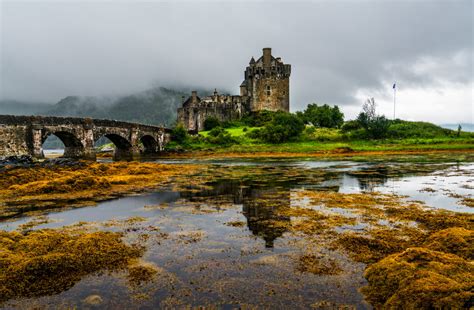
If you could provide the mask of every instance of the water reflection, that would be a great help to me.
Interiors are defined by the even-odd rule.
[[[142,238],[149,248],[145,259],[162,268],[158,283],[150,283],[145,289],[154,287],[149,300],[140,300],[150,308],[166,307],[162,302],[169,296],[180,296],[184,303],[200,306],[218,302],[222,305],[238,305],[236,301],[270,305],[274,308],[306,308],[320,301],[355,305],[356,308],[368,308],[358,291],[363,282],[363,265],[344,265],[344,257],[334,256],[346,270],[347,275],[319,276],[294,271],[295,261],[304,250],[326,256],[337,255],[321,247],[321,241],[317,240],[314,248],[306,249],[309,243],[288,233],[291,224],[288,209],[304,202],[293,194],[301,189],[330,191],[343,193],[367,191],[393,192],[426,202],[430,206],[466,212],[467,208],[456,210],[459,199],[445,195],[442,190],[451,190],[462,195],[469,195],[472,188],[474,164],[455,165],[376,163],[345,163],[290,162],[277,165],[246,162],[243,166],[233,162],[216,167],[209,163],[210,181],[198,188],[194,181],[175,190],[156,192],[102,202],[95,207],[67,209],[47,214],[51,222],[33,228],[60,227],[76,223],[96,221],[99,229],[125,231],[132,242]],[[55,296],[48,296],[34,301],[40,306],[47,303],[57,305],[59,299],[67,301],[67,307],[72,308],[91,294],[100,294],[104,301],[110,300],[109,308],[126,308],[139,302],[130,298],[128,288],[112,277],[97,275],[83,280],[73,287]],[[7,222],[0,222],[0,229],[14,230],[32,218],[24,217]],[[115,224],[109,220],[126,220],[132,217],[145,219],[131,224]],[[349,210],[330,210],[350,217]],[[226,224],[237,220],[241,225],[233,227]],[[348,225],[343,229],[356,230],[361,227]],[[428,186],[436,192],[419,190]],[[310,201],[315,207],[318,201]],[[171,279],[168,286],[166,275]],[[194,240],[191,236],[202,236]],[[24,301],[23,305],[27,306],[29,301]]]
[[[275,240],[283,235],[290,228],[290,217],[282,215],[284,210],[290,208],[291,204],[290,192],[295,189],[308,188],[345,193],[376,192],[391,193],[405,195],[410,199],[425,201],[429,206],[456,211],[470,212],[469,208],[461,206],[456,199],[448,195],[438,195],[434,200],[432,193],[422,191],[428,182],[433,182],[431,186],[442,188],[446,190],[460,190],[457,185],[464,177],[457,179],[448,176],[449,174],[469,170],[472,165],[459,166],[459,163],[435,164],[395,164],[365,163],[359,167],[355,164],[345,166],[323,165],[310,169],[302,169],[293,165],[281,165],[277,167],[262,167],[251,169],[248,173],[235,178],[222,178],[207,184],[207,189],[197,192],[181,193],[181,196],[192,202],[206,202],[219,208],[220,203],[229,203],[242,206],[242,213],[246,219],[248,229],[255,235],[263,239],[267,248],[273,248]],[[444,176],[438,180],[433,180],[432,174],[438,172]],[[232,170],[239,170],[243,167],[236,166],[226,168]]]
[[[288,186],[278,186],[271,188],[268,187],[268,181],[263,183],[261,178],[258,185],[251,181],[244,182],[231,179],[226,179],[208,184],[211,188],[198,192],[185,192],[181,193],[182,197],[187,199],[192,202],[200,202],[205,201],[214,205],[218,208],[220,203],[231,203],[237,205],[241,205],[242,213],[246,219],[248,229],[255,235],[263,239],[267,248],[273,248],[275,240],[280,237],[287,231],[290,224],[290,217],[280,215],[284,208],[290,208],[290,191]]]
[[[247,225],[249,229],[253,234],[262,238],[265,242],[265,246],[268,248],[273,248],[274,242],[277,238],[281,237],[288,229],[290,225],[290,217],[281,215],[283,210],[290,208],[290,190],[283,188],[278,189],[252,189],[248,191],[244,197],[242,210],[244,215],[247,219]]]

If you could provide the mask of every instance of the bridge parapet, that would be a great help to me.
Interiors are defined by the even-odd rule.
[[[44,157],[42,146],[47,137],[52,134],[56,135],[65,145],[64,157],[86,158],[95,159],[94,143],[102,136],[109,138],[116,145],[116,155],[127,156],[132,156],[144,153],[157,153],[163,150],[166,144],[170,139],[170,129],[163,127],[111,120],[84,118],[45,116],[24,116],[0,115],[0,156],[19,155],[27,154],[37,157]]]

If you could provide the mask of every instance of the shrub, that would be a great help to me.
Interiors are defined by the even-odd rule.
[[[351,132],[349,131],[354,131],[362,128],[361,124],[356,120],[349,120],[351,121],[346,121],[341,127],[341,131],[344,133]]]
[[[187,143],[189,139],[189,135],[187,130],[186,130],[182,124],[180,124],[174,128],[171,134],[171,139],[174,141],[179,144],[185,144]]]
[[[305,137],[310,140],[319,141],[339,141],[343,139],[343,134],[342,136],[340,130],[331,128],[316,128],[312,126],[311,127],[307,127],[304,132]]]
[[[386,137],[390,123],[390,121],[383,116],[376,116],[373,120],[369,128],[369,132],[372,137],[376,139],[380,139]]]
[[[288,141],[297,137],[302,133],[305,127],[303,122],[300,118],[293,114],[283,112],[279,112],[274,115],[273,120],[257,133],[260,138],[266,142],[273,143],[280,143]]]
[[[245,136],[251,139],[260,139],[261,137],[261,133],[262,129],[256,129],[254,130],[253,130],[246,132]]]
[[[231,136],[231,134],[221,127],[214,127],[209,133],[208,137],[206,138],[207,142],[214,144],[222,145],[226,145],[238,143],[238,142],[235,138]]]
[[[254,127],[262,127],[269,123],[273,120],[274,117],[278,112],[264,110],[260,111],[257,111],[243,117],[242,119],[242,123],[249,126]]]
[[[216,127],[221,126],[221,122],[215,117],[212,116],[207,118],[206,119],[204,122],[204,130],[209,131],[207,130],[211,130]]]
[[[333,107],[326,104],[319,106],[314,103],[313,104],[309,104],[305,111],[297,113],[297,116],[303,120],[307,124],[312,124],[317,127],[332,128],[337,128],[341,127],[344,121],[344,115],[339,109],[337,105]]]
[[[384,138],[387,135],[388,129],[390,125],[390,121],[383,116],[376,114],[376,106],[374,98],[370,98],[363,106],[363,111],[359,115],[357,119],[361,127],[365,129],[369,137],[376,139]]]

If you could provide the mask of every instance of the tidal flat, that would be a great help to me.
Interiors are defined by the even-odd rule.
[[[300,158],[210,158],[206,159],[170,158],[144,162],[80,162],[68,166],[34,165],[30,167],[5,166],[0,168],[0,308],[126,308],[132,309],[208,307],[213,308],[314,308],[318,309],[425,308],[469,308],[474,306],[474,208],[474,153],[433,154]]]

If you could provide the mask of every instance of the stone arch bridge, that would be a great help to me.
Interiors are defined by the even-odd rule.
[[[116,146],[115,157],[131,157],[145,153],[150,154],[161,152],[170,138],[170,129],[162,127],[110,120],[84,118],[41,116],[22,116],[0,115],[0,156],[21,155],[30,155],[40,158],[44,157],[42,145],[49,135],[54,134],[65,144],[64,157],[95,159],[96,155],[94,147],[95,141],[104,136],[111,140]]]

